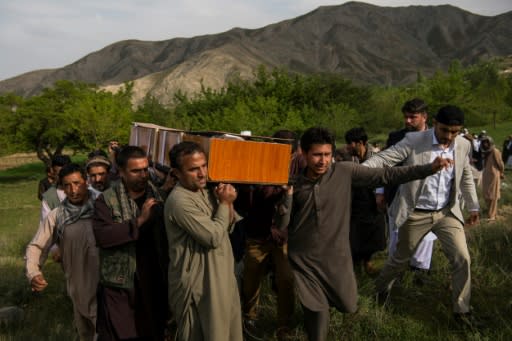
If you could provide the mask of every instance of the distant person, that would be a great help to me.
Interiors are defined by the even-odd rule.
[[[374,253],[385,249],[386,243],[385,227],[386,228],[384,213],[377,206],[374,189],[370,188],[354,188],[352,191],[352,203],[350,233],[350,240],[352,259],[355,266],[361,265],[368,274],[372,274],[377,271],[371,260]],[[375,154],[372,150],[368,143],[368,137],[364,129],[359,127],[348,130],[345,134],[345,140],[351,157],[343,160],[358,163],[362,163]]]
[[[48,284],[43,275],[42,268],[50,248],[53,244],[57,244],[60,250],[62,266],[66,280],[67,292],[71,299],[73,306],[74,323],[81,341],[95,341],[97,310],[96,295],[99,276],[99,256],[92,228],[92,218],[94,207],[94,193],[87,190],[86,177],[84,170],[78,164],[68,164],[61,168],[59,177],[66,197],[60,205],[49,213],[26,248],[26,274],[31,284],[32,290],[38,292],[44,290]]]
[[[482,175],[482,191],[487,207],[487,213],[489,221],[496,221],[498,202],[500,198],[501,180],[504,176],[505,167],[499,150],[494,145],[493,138],[486,136],[481,139],[480,148],[483,156],[484,164]]]
[[[45,192],[43,194],[41,204],[40,225],[43,223],[50,211],[56,208],[67,197],[59,178],[60,170],[65,166],[71,163],[71,160],[69,156],[59,154],[52,157],[51,167],[54,180],[54,184]],[[59,262],[61,257],[60,251],[58,245],[54,244],[50,250],[50,256],[54,261]]]
[[[436,234],[442,245],[442,249],[451,265],[453,316],[461,322],[466,321],[471,312],[470,303],[471,289],[470,258],[464,230],[464,217],[462,212],[461,197],[469,213],[468,224],[476,224],[479,218],[479,205],[470,165],[471,144],[459,134],[464,124],[464,113],[458,107],[449,105],[440,108],[434,119],[433,128],[426,131],[408,133],[405,138],[393,146],[371,157],[363,164],[372,167],[391,167],[397,164],[414,165],[423,165],[439,157],[449,159],[451,166],[432,176],[401,185],[398,189],[399,193],[389,208],[390,213],[394,218],[399,231],[397,249],[387,262],[376,281],[379,303],[385,302],[395,281],[407,266],[411,257],[424,235],[431,231]]]
[[[509,135],[505,141],[504,140],[502,151],[502,160],[505,165],[507,165],[508,162],[509,164],[509,157],[512,156],[512,135]],[[511,164],[512,162],[512,161],[510,162]]]
[[[54,181],[53,185],[45,192],[43,193],[42,198],[40,219],[40,223],[42,223],[50,211],[58,206],[60,202],[64,200],[66,196],[61,184],[59,180],[59,173],[62,168],[66,165],[71,163],[71,160],[69,156],[59,154],[52,157],[51,166],[51,170],[53,175]]]
[[[168,270],[169,288],[169,308],[177,318],[177,341],[201,340],[220,341],[243,341],[240,299],[234,269],[234,259],[228,234],[233,229],[237,216],[232,205],[238,194],[231,184],[218,184],[214,191],[207,188],[207,163],[205,153],[201,146],[193,142],[185,141],[173,146],[169,153],[170,164],[178,181],[165,203],[165,219],[170,261]]]
[[[472,150],[471,152],[470,163],[474,181],[476,187],[479,187],[481,182],[481,178],[482,172],[478,170],[475,166],[476,160],[476,155],[477,151],[474,148],[474,146],[473,142],[474,138],[472,134],[468,133],[461,135],[471,143]]]
[[[332,163],[335,146],[335,137],[327,128],[315,127],[306,130],[300,140],[307,167],[294,181],[294,186],[288,190],[287,195],[277,211],[276,220],[279,229],[288,230],[288,256],[294,275],[297,292],[304,314],[304,326],[309,340],[326,340],[330,317],[329,309],[332,305],[341,312],[355,312],[357,308],[357,286],[352,263],[349,238],[352,187],[374,187],[394,183],[404,182],[425,177],[448,165],[447,161],[439,158],[432,164],[414,167],[401,167],[373,169],[350,162]]]
[[[41,201],[43,199],[43,195],[55,182],[55,178],[53,175],[52,169],[50,166],[46,166],[46,176],[38,182],[38,199]]]
[[[422,99],[414,98],[405,102],[401,110],[403,114],[404,122],[404,128],[390,133],[386,144],[386,148],[393,146],[404,138],[408,133],[418,131],[426,131],[428,128],[427,122],[428,116],[428,105]],[[430,268],[434,245],[434,241],[438,238],[433,233],[429,232],[422,239],[410,261],[410,266],[412,270],[422,272],[428,272]],[[389,230],[388,253],[390,258],[396,250],[397,237],[399,233],[398,228],[395,222],[396,217],[387,209]],[[392,205],[398,186],[390,186],[385,188],[384,195],[377,195],[377,200],[381,208]]]
[[[97,324],[98,340],[125,340],[129,339],[162,340],[168,319],[167,298],[167,266],[168,262],[167,243],[163,219],[163,201],[165,197],[149,180],[148,160],[144,151],[134,146],[124,146],[116,155],[117,166],[119,167],[120,181],[113,182],[96,200],[93,221],[93,230],[100,252],[100,283],[98,293],[98,319]]]
[[[111,166],[110,162],[106,156],[96,155],[89,158],[86,162],[86,167],[88,179],[88,183],[91,190],[96,191],[97,194],[103,192],[110,187],[110,180],[109,175]]]

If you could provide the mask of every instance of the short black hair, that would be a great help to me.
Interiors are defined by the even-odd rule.
[[[361,141],[366,144],[367,140],[368,142],[368,137],[363,127],[356,127],[349,130],[345,133],[345,140],[348,145],[352,142],[361,142]]]
[[[441,107],[435,117],[434,117],[437,122],[448,125],[455,126],[464,126],[464,113],[459,107],[452,105],[447,105],[442,107]]]
[[[71,163],[71,160],[69,156],[67,155],[59,154],[52,156],[51,164],[52,168],[54,166],[58,166],[62,167],[66,165]]]
[[[78,172],[84,180],[87,180],[87,176],[84,168],[78,164],[74,163],[70,163],[68,164],[63,166],[59,172],[59,181],[62,182],[62,179],[66,176],[70,174]]]
[[[335,148],[335,137],[333,133],[329,129],[322,127],[311,127],[304,132],[300,140],[300,144],[302,149],[307,153],[313,144],[330,144],[334,153]]]
[[[202,153],[206,155],[205,151],[198,143],[190,141],[184,141],[173,146],[169,152],[169,157],[170,163],[172,168],[179,169],[181,170],[182,164],[181,162],[184,156],[193,154],[198,153]]]
[[[292,148],[292,152],[296,152],[298,143],[297,139],[297,135],[294,131],[282,129],[275,132],[272,136],[274,138],[287,139],[294,140],[291,143]]]
[[[406,102],[405,102],[401,109],[403,114],[408,113],[421,113],[425,112],[426,113],[428,109],[428,105],[422,99],[418,98],[414,98],[410,100]]]
[[[126,166],[129,159],[134,158],[147,158],[147,156],[143,149],[137,146],[133,146],[129,145],[127,146],[123,146],[116,155],[116,163],[119,168],[124,169]]]

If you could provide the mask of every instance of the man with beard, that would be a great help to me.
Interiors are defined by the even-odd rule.
[[[234,259],[228,234],[233,228],[237,217],[233,208],[233,202],[238,194],[231,184],[219,184],[214,191],[207,188],[207,166],[205,153],[199,145],[193,142],[185,141],[174,146],[169,153],[172,170],[179,181],[165,202],[165,221],[169,247],[169,256],[170,260],[168,272],[169,288],[169,307],[176,317],[178,330],[177,341],[243,341],[240,302],[234,270]]]
[[[369,167],[391,167],[397,164],[414,165],[423,165],[439,156],[450,160],[451,166],[434,175],[428,177],[423,180],[412,181],[400,186],[395,199],[389,209],[395,218],[396,225],[399,229],[397,248],[380,273],[376,281],[376,287],[379,301],[385,302],[393,284],[407,265],[423,236],[429,232],[435,233],[442,245],[442,249],[450,263],[452,272],[452,293],[453,311],[457,319],[464,319],[470,312],[471,279],[470,272],[470,258],[464,230],[464,217],[462,211],[462,199],[470,214],[468,224],[475,224],[479,218],[479,205],[470,165],[471,144],[459,134],[464,124],[464,114],[460,108],[449,105],[440,108],[434,119],[433,129],[407,134],[405,138],[395,145],[375,155],[363,164]]]
[[[60,247],[62,266],[66,279],[67,292],[73,304],[74,323],[81,341],[91,341],[95,340],[97,311],[96,296],[99,272],[99,258],[92,228],[92,218],[94,207],[94,194],[87,190],[86,175],[82,168],[76,164],[68,164],[61,168],[59,175],[62,187],[67,197],[59,206],[50,212],[27,247],[26,254],[26,272],[33,291],[40,292],[48,285],[41,270],[50,247],[55,243]]]
[[[352,204],[350,234],[350,241],[352,258],[355,265],[361,263],[367,273],[371,274],[376,271],[371,261],[373,253],[384,249],[386,244],[385,233],[385,219],[384,215],[377,207],[374,190],[370,188],[357,188],[352,191]],[[362,163],[374,154],[368,147],[368,136],[363,128],[353,128],[345,133],[345,139],[350,157],[343,161],[351,161],[357,163]]]
[[[109,174],[111,165],[109,160],[105,157],[100,155],[95,155],[87,160],[86,165],[86,169],[88,177],[88,182],[90,186],[90,189],[94,191],[98,194],[104,191],[109,188],[110,184]]]
[[[100,248],[100,283],[98,297],[98,340],[162,340],[168,315],[167,310],[167,283],[166,279],[168,259],[167,250],[167,243],[163,221],[163,198],[161,193],[148,179],[148,160],[144,151],[137,146],[125,146],[118,152],[116,160],[121,180],[113,183],[96,201],[93,227],[97,243]]]
[[[418,131],[424,131],[428,129],[427,123],[428,113],[427,114],[428,106],[422,99],[414,98],[404,103],[402,110],[405,128],[390,133],[386,144],[386,148],[393,146],[405,137],[407,133]],[[430,268],[434,242],[438,238],[430,231],[422,240],[410,261],[410,266],[412,270],[418,271],[418,273],[427,272]],[[388,209],[389,238],[388,245],[388,253],[390,258],[395,253],[398,234],[398,228],[395,223],[395,218]],[[378,205],[381,209],[385,209],[386,205],[391,205],[395,197],[397,186],[389,186],[385,188],[385,195],[378,188],[376,197]],[[419,277],[417,281],[422,281]]]

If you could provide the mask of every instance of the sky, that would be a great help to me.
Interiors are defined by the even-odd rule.
[[[224,32],[234,27],[254,29],[302,15],[324,5],[340,5],[345,1],[310,0],[142,0],[0,0],[0,81],[26,72],[40,69],[59,68],[74,62],[90,53],[121,40],[132,39],[154,41]],[[365,1],[380,6],[438,5],[449,4],[480,15],[493,16],[512,10],[512,0],[446,0],[442,1],[388,0]]]

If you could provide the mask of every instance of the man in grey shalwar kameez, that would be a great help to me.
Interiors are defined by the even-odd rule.
[[[61,253],[63,270],[66,278],[67,291],[73,304],[74,322],[81,341],[91,341],[95,339],[96,329],[97,306],[96,295],[99,278],[99,255],[92,229],[92,218],[94,207],[94,200],[93,193],[88,191],[85,172],[78,164],[68,164],[61,169],[60,178],[66,197],[61,205],[51,211],[38,229],[36,234],[27,247],[26,254],[26,272],[33,291],[42,291],[48,284],[44,278],[41,269],[50,248],[54,243],[58,244]]]
[[[293,190],[289,190],[288,195],[276,218],[280,221],[279,226],[284,229],[288,225],[289,258],[295,277],[298,295],[304,311],[304,324],[309,340],[326,340],[329,322],[329,307],[333,306],[342,312],[355,312],[357,308],[357,286],[353,268],[349,239],[352,187],[376,187],[386,184],[401,183],[427,176],[448,165],[448,161],[438,158],[431,164],[418,167],[403,167],[372,169],[350,162],[331,163],[335,141],[334,137],[326,128],[310,128],[302,136],[301,145],[307,164],[306,171],[296,179]]]
[[[234,260],[228,235],[234,223],[235,215],[232,204],[237,195],[234,187],[228,184],[219,184],[214,192],[206,188],[207,168],[205,153],[195,142],[182,142],[171,149],[169,156],[174,173],[178,179],[178,183],[166,200],[164,214],[169,247],[169,306],[176,318],[178,329],[177,341],[243,341],[240,300],[234,270]]]

